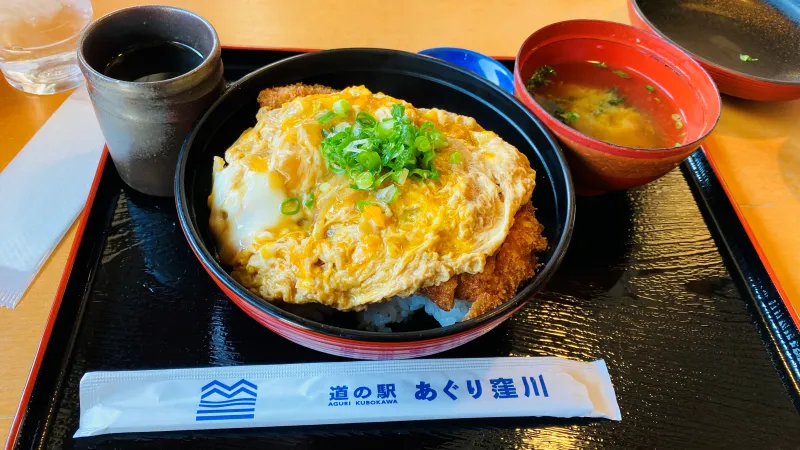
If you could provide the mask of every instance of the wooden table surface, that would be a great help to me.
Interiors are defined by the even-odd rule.
[[[178,0],[165,3],[190,9],[209,19],[218,31],[223,45],[249,47],[325,48],[358,46],[383,47],[413,51],[436,46],[466,47],[494,56],[513,56],[526,36],[536,29],[556,21],[585,18],[628,22],[624,0],[575,0],[568,2],[517,0],[494,2],[447,0],[408,0],[402,3],[365,0],[320,3],[312,0],[281,1],[277,0]],[[791,233],[798,223],[800,186],[800,101],[780,104],[760,104],[725,98],[722,118],[710,149],[719,168],[724,174],[735,200],[758,235],[759,241],[790,298],[799,299],[800,278],[792,279],[790,269],[800,263],[800,252],[786,250],[800,247],[800,236]],[[15,310],[0,309],[0,443],[7,434],[32,363],[75,233],[74,225]],[[68,95],[38,97],[22,93],[0,81],[0,169],[1,171]],[[93,0],[96,17],[126,6],[142,3],[134,0]]]

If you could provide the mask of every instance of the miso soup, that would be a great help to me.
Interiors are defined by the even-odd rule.
[[[685,141],[687,125],[673,100],[652,81],[629,70],[613,67],[599,61],[571,62],[538,68],[528,82],[526,86],[537,102],[554,117],[580,132],[596,139],[626,147],[650,149],[676,147]]]

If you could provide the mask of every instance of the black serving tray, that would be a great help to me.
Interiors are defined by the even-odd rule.
[[[104,159],[77,240],[69,274],[50,322],[10,438],[12,449],[64,449],[351,448],[579,448],[800,448],[797,330],[701,151],[696,152],[680,169],[642,188],[578,200],[575,233],[565,261],[549,285],[518,314],[489,334],[439,357],[554,356],[607,362],[623,416],[622,422],[541,418],[491,419],[130,434],[73,439],[79,420],[78,382],[87,371],[198,367],[340,360],[285,341],[243,314],[214,284],[190,251],[178,224],[173,200],[145,197],[125,188],[110,159]],[[234,80],[261,66],[295,54],[287,51],[226,49],[222,52],[228,79]]]

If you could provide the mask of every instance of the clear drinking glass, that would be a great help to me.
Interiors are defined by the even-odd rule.
[[[91,20],[92,10],[90,0],[0,0],[0,69],[8,82],[16,88],[34,94],[53,94],[77,87],[84,80],[77,64],[76,53],[77,43],[82,31]]]

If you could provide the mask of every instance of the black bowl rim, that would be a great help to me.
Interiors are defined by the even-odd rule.
[[[290,57],[255,70],[229,86],[227,91],[217,99],[195,125],[183,144],[178,160],[175,182],[175,198],[180,224],[189,243],[201,263],[214,278],[241,299],[265,313],[293,327],[334,338],[367,342],[411,342],[431,340],[459,334],[481,326],[524,304],[539,288],[551,278],[563,259],[573,231],[575,216],[575,199],[574,188],[565,156],[554,137],[538,118],[523,104],[511,95],[485,79],[450,63],[404,51],[374,48],[342,48],[311,52]],[[301,58],[314,58],[317,54],[343,53],[346,52],[366,52],[378,55],[391,55],[422,59],[428,64],[444,66],[446,70],[457,71],[476,80],[517,105],[540,129],[556,154],[561,167],[550,169],[563,175],[566,185],[566,205],[567,213],[558,242],[549,261],[534,275],[516,295],[495,309],[478,317],[447,326],[418,331],[396,332],[391,333],[356,330],[320,323],[286,311],[259,297],[242,286],[227,273],[202,242],[199,231],[190,218],[185,186],[186,166],[191,148],[198,131],[218,106],[227,99],[229,94],[258,75],[275,67]]]
[[[637,15],[650,26],[652,32],[662,39],[684,51],[697,61],[707,65],[713,67],[722,72],[726,72],[749,80],[784,86],[800,86],[800,79],[794,80],[781,80],[753,75],[742,72],[732,67],[721,65],[705,58],[692,51],[688,48],[679,44],[675,41],[652,22],[648,16],[643,12],[639,5],[639,0],[629,0]]]

